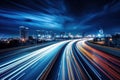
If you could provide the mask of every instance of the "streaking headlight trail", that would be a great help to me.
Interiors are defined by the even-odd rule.
[[[101,47],[97,48],[95,44],[92,44],[86,41],[88,39],[78,39],[74,40],[69,40],[58,42],[42,48],[40,49],[35,50],[31,52],[25,52],[27,53],[19,57],[17,56],[18,54],[13,55],[17,58],[14,58],[10,60],[4,59],[2,63],[0,65],[0,79],[3,80],[8,79],[12,80],[16,79],[21,80],[29,80],[27,79],[34,80],[76,80],[100,80],[111,79],[119,80],[120,78],[120,74],[118,70],[120,69],[120,61],[119,56],[113,55],[114,54],[104,52],[99,50],[100,48]],[[116,51],[119,52],[119,49]]]

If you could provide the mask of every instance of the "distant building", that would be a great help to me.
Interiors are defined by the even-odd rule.
[[[22,26],[18,27],[20,28],[20,37],[22,41],[24,41],[28,40],[28,30],[29,28]]]
[[[61,32],[60,35],[61,38],[64,38],[65,32]]]
[[[103,29],[100,29],[98,35],[96,35],[100,38],[103,38],[104,36],[104,34]]]
[[[104,40],[100,40],[103,38],[96,37],[92,40],[95,42],[104,41],[104,44],[103,45],[114,47],[120,48],[120,34],[118,33],[111,36],[112,35],[106,35],[106,37],[104,37]]]
[[[84,38],[86,33],[87,32],[82,32],[82,37]]]
[[[120,34],[118,33],[114,34],[116,35],[112,35],[112,39],[111,40],[114,46],[119,47],[120,47]]]

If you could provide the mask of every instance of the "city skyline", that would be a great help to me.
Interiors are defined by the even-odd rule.
[[[120,0],[2,0],[0,3],[0,80],[120,80],[120,22]]]

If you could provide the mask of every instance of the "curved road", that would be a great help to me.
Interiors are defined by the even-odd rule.
[[[120,60],[119,56],[115,56],[109,53],[104,52],[92,47],[89,45],[85,43],[86,39],[80,39],[78,40],[72,40],[62,41],[39,49],[37,48],[33,50],[29,50],[25,51],[18,50],[14,52],[12,51],[8,53],[10,54],[4,53],[7,55],[11,54],[15,54],[5,58],[0,57],[0,80],[120,80],[120,71],[119,73],[120,67]],[[19,53],[19,54],[17,53],[18,51]]]

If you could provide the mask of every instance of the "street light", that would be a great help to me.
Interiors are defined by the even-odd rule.
[[[101,37],[101,34],[98,34],[98,37]]]
[[[24,44],[25,40],[23,37],[21,40]]]
[[[109,41],[112,41],[112,38],[110,38]]]

